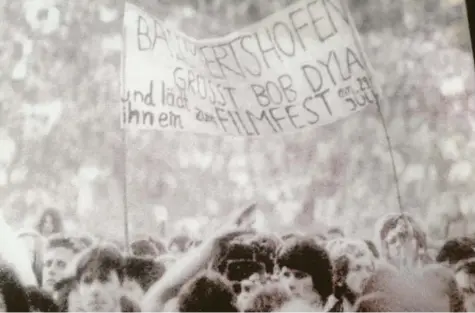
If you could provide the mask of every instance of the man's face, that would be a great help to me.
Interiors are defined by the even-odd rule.
[[[42,275],[42,288],[46,291],[52,293],[54,290],[54,286],[57,282],[65,277],[65,272],[66,268],[70,261],[74,258],[75,254],[72,250],[62,247],[56,247],[54,248],[50,248],[45,251],[43,268]]]
[[[122,294],[121,284],[116,271],[112,270],[96,270],[90,269],[85,271],[85,272],[80,279],[78,288],[82,303],[82,307],[87,311],[105,312],[120,311],[120,298]]]
[[[315,297],[316,294],[313,290],[313,284],[312,277],[307,273],[298,270],[290,269],[286,267],[283,267],[280,273],[280,280],[283,284],[289,288],[293,295],[303,299],[307,299]]]
[[[335,249],[336,255],[340,257],[344,256],[349,260],[348,271],[346,278],[346,282],[348,286],[354,293],[361,293],[365,283],[372,275],[375,269],[375,258],[364,242],[355,241],[353,242],[349,241],[347,242],[342,242],[339,249]]]
[[[260,276],[258,273],[254,273],[250,277],[239,282],[235,282],[234,284],[239,284],[238,288],[234,288],[237,295],[237,301],[238,307],[244,307],[246,302],[248,301],[252,293],[259,288],[262,287]]]
[[[397,260],[403,263],[409,263],[413,262],[413,260],[417,253],[417,243],[413,235],[411,226],[407,222],[400,218],[395,227],[389,231],[385,239],[384,238],[388,248],[389,258]]]
[[[373,258],[367,254],[359,257],[353,256],[349,257],[349,271],[347,277],[346,282],[349,288],[354,292],[358,294],[362,292],[365,283],[371,276],[375,270],[375,266]]]

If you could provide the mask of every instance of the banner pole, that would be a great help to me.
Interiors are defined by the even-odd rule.
[[[123,153],[122,157],[123,169],[123,175],[122,179],[123,183],[122,189],[123,195],[123,221],[125,248],[125,252],[128,256],[130,253],[129,230],[128,216],[129,216],[127,193],[128,194],[128,152],[127,127],[127,121],[125,120],[127,116],[124,112],[122,107],[123,105],[122,101],[122,97],[120,96],[121,115],[122,139],[122,149]],[[121,67],[120,90],[122,94],[126,94],[125,85],[125,62],[126,44],[125,17],[125,13],[127,1],[124,6],[124,10],[122,26],[122,40]]]

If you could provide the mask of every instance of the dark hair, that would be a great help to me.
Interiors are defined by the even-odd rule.
[[[292,296],[290,292],[279,284],[272,284],[266,285],[261,289],[257,290],[251,294],[249,299],[246,303],[246,307],[242,310],[245,312],[273,312],[280,309],[284,304],[292,299]]]
[[[294,238],[285,242],[279,252],[277,259],[277,263],[281,268],[285,266],[289,268],[302,271],[308,274],[312,277],[313,287],[314,291],[319,294],[324,304],[333,292],[333,287],[332,276],[333,268],[328,254],[324,248],[320,246],[313,240],[309,238],[303,239]]]
[[[240,242],[233,242],[229,244],[225,248],[221,250],[220,255],[217,256],[213,262],[212,268],[218,272],[222,274],[226,273],[229,262],[236,260],[246,260],[253,261],[255,258],[255,252],[256,248],[248,244]]]
[[[185,252],[190,246],[190,245],[192,242],[191,238],[185,235],[177,235],[171,239],[168,245],[168,250],[170,250],[173,245],[176,245],[180,251],[181,252]]]
[[[302,235],[295,233],[287,233],[281,236],[282,241],[286,241],[290,239],[299,238],[303,237],[302,236]]]
[[[269,235],[253,235],[251,236],[238,238],[234,241],[230,243],[222,250],[213,263],[213,268],[220,273],[223,274],[227,271],[227,267],[230,262],[237,260],[255,261],[263,264],[267,273],[272,273],[274,269],[275,259],[279,247],[281,243],[279,238]]]
[[[144,258],[133,256],[129,256],[125,258],[124,272],[124,276],[128,278],[137,282],[145,292],[157,281],[160,279],[165,272],[165,266],[161,263],[149,258]]]
[[[475,275],[475,258],[470,258],[463,262],[458,263],[456,267],[455,268],[455,272],[463,271],[472,276]]]
[[[133,242],[132,242],[130,246],[132,251],[132,254],[136,256],[147,257],[145,256],[156,257],[159,255],[158,251],[155,246],[151,241],[145,239],[141,239]]]
[[[469,237],[459,237],[452,239],[447,240],[441,248],[438,253],[436,257],[436,261],[440,263],[448,261],[451,264],[455,264],[462,260],[471,258],[475,256],[475,240]]]
[[[86,248],[84,244],[77,238],[72,237],[57,233],[58,234],[54,234],[48,238],[46,245],[46,249],[58,248],[59,247],[71,250],[75,253],[77,253],[85,249]]]
[[[229,281],[228,281],[218,273],[212,271],[208,271],[198,275],[182,288],[178,296],[177,302],[178,304],[178,311],[183,312],[239,312],[235,304],[236,298]]]
[[[28,296],[29,303],[31,311],[38,312],[59,312],[59,307],[54,300],[51,295],[46,292],[35,286],[30,286],[25,288]]]
[[[329,234],[338,234],[342,236],[344,236],[344,231],[339,227],[335,226],[330,228],[329,228],[327,232]]]
[[[274,269],[275,261],[276,255],[277,257],[277,252],[280,247],[282,243],[279,238],[269,235],[256,235],[250,240],[250,244],[253,248],[255,254],[254,257],[256,261],[261,262],[265,265],[267,273],[272,273]]]
[[[18,276],[13,267],[7,264],[3,263],[0,267],[0,287],[1,293],[3,297],[7,312],[30,312],[30,308],[27,293],[25,288],[22,284]]]
[[[36,230],[41,234],[43,234],[43,228],[47,218],[51,217],[52,222],[53,226],[53,234],[63,232],[64,228],[64,224],[59,210],[55,208],[46,208],[42,213],[36,225]]]
[[[120,301],[121,312],[141,312],[141,309],[138,303],[128,297],[129,296],[124,295],[122,296],[121,296],[119,301]]]
[[[100,244],[95,246],[84,252],[79,258],[77,265],[75,278],[78,283],[84,274],[88,273],[92,273],[93,275],[92,279],[101,278],[106,276],[111,272],[115,271],[117,274],[120,282],[122,283],[124,275],[123,276],[124,259],[120,251],[115,246],[111,245]]]

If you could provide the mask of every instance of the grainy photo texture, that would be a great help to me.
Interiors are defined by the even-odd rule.
[[[466,6],[463,0],[172,0],[92,0],[88,1],[32,0],[0,0],[0,312],[460,312],[475,311],[475,77]]]

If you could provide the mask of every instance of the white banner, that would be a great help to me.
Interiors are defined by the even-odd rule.
[[[337,0],[320,0],[316,1],[301,1],[247,28],[221,38],[202,40],[193,39],[179,31],[168,27],[161,21],[134,5],[126,2],[124,18],[124,46],[122,68],[122,106],[121,127],[196,132],[216,135],[249,136],[267,135],[293,132],[334,122],[360,110],[368,105],[376,102],[377,94],[367,70],[367,61],[358,46],[358,40],[351,18]]]

